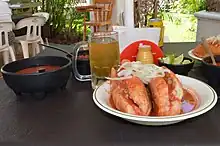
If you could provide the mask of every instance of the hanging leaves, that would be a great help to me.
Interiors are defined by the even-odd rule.
[[[79,3],[83,1],[81,0],[41,0],[42,4],[42,11],[48,12],[50,15],[50,19],[49,17],[48,23],[50,26],[52,30],[52,36],[55,36],[62,35],[63,40],[64,39],[68,39],[72,37],[78,36],[81,37],[82,35],[82,30],[83,24],[82,22],[83,18],[83,14],[81,13],[76,12],[75,6]]]

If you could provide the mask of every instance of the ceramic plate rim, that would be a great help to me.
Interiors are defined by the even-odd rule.
[[[188,50],[188,55],[194,59],[202,61],[202,58],[195,56],[192,51],[193,51],[193,49],[189,51]]]
[[[164,122],[177,121],[184,120],[198,116],[203,114],[207,112],[213,108],[216,105],[218,98],[217,94],[214,89],[207,84],[201,81],[190,77],[179,75],[177,76],[188,78],[195,80],[208,87],[212,93],[212,96],[213,98],[209,105],[208,105],[197,111],[191,112],[185,114],[174,116],[158,117],[142,116],[138,116],[125,113],[121,112],[110,107],[106,107],[106,106],[101,104],[96,98],[96,93],[100,86],[98,88],[97,87],[93,93],[93,100],[98,107],[104,111],[108,113],[116,116],[119,117],[126,119],[139,121],[146,122]]]

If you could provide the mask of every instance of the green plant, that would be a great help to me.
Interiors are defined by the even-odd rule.
[[[171,12],[187,14],[192,14],[198,11],[205,10],[206,8],[206,0],[176,0],[172,1],[168,0],[164,0],[164,4],[165,3],[161,8],[160,11],[165,12]]]
[[[51,29],[51,33],[52,37],[62,36],[62,39],[65,40],[72,39],[72,38],[82,39],[83,18],[83,14],[76,11],[75,7],[79,2],[79,0],[41,0],[42,4],[42,11],[48,12],[50,15],[50,19],[49,17],[48,24],[49,24]]]
[[[160,2],[160,6],[158,12],[158,17],[162,18],[164,22],[165,28],[165,34],[169,36],[171,41],[177,42],[180,41],[195,41],[196,38],[197,20],[194,16],[194,13],[198,11],[205,10],[207,9],[206,0],[163,0]]]
[[[189,13],[187,14],[192,14],[198,11],[206,9],[206,1],[204,0],[180,0],[180,2],[179,7],[182,13],[186,14]]]

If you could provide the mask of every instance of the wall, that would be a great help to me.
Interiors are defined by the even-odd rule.
[[[195,18],[196,16],[198,20],[197,29],[197,34],[196,39],[197,41],[201,41],[202,36],[203,37],[207,38],[213,36],[219,35],[220,33],[220,28],[219,30],[220,22],[220,13],[218,12],[212,12],[200,11],[195,13]]]
[[[122,13],[124,12],[125,8],[124,9],[125,4],[125,0],[116,0],[115,2],[115,6],[113,10],[112,21],[113,24],[116,24],[123,25],[122,18]]]
[[[132,27],[133,29],[134,25],[134,0],[116,0],[116,5],[113,12],[113,24],[115,23],[121,25],[127,26],[128,27]],[[122,15],[123,13],[124,17]]]

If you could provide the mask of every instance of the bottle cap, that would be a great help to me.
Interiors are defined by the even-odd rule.
[[[143,45],[143,43],[141,43],[140,42],[139,47],[142,47]]]
[[[142,45],[143,48],[151,48],[151,46],[149,45]]]
[[[145,45],[141,44],[140,43],[139,48],[151,49],[151,46],[149,45]]]

